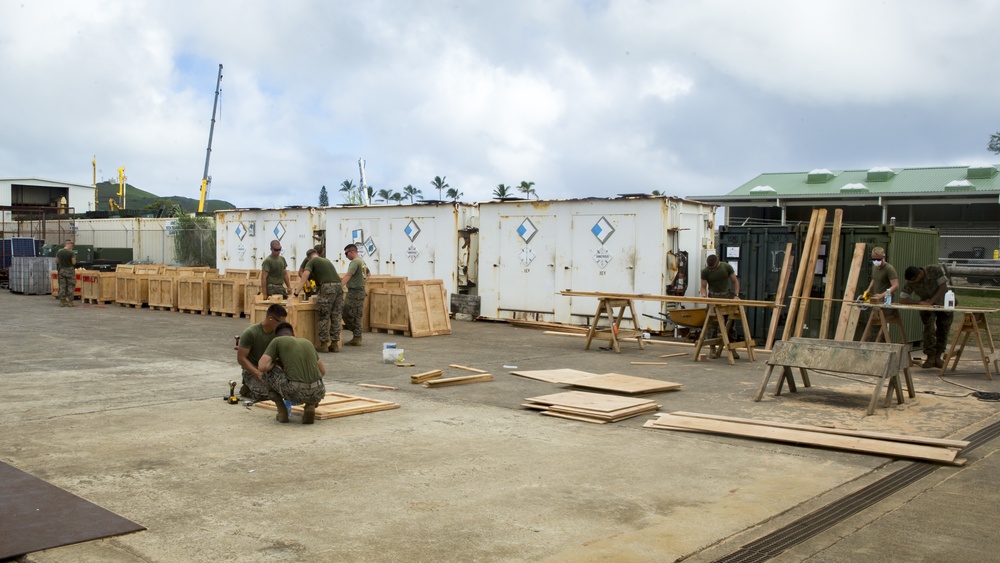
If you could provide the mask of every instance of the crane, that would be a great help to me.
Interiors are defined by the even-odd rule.
[[[118,168],[119,184],[119,190],[117,194],[121,201],[118,209],[123,209],[126,205],[126,200],[127,178],[125,174],[125,166]]]
[[[208,192],[211,179],[208,175],[212,141],[214,130],[216,112],[220,95],[223,65],[220,62],[219,68],[211,121],[206,158],[200,192],[200,197],[198,211],[200,213],[204,212],[205,203]]]

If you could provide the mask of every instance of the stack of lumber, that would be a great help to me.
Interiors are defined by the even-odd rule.
[[[565,369],[517,371],[511,371],[513,375],[559,384],[630,394],[638,394],[667,391],[680,390],[682,384],[616,373],[597,374],[573,369]]]
[[[328,392],[315,410],[316,419],[322,420],[372,412],[395,409],[401,406],[397,403],[337,393]],[[256,406],[277,411],[276,407],[272,401],[255,402]],[[303,406],[297,405],[292,407],[290,414],[303,415]]]
[[[524,399],[529,402],[521,405],[527,408],[540,410],[543,415],[600,424],[615,422],[658,410],[659,406],[652,400],[576,391],[565,392]]]
[[[514,319],[507,319],[506,322],[518,328],[528,328],[565,333],[569,333],[586,335],[589,330],[589,326],[574,325],[570,324],[528,320]]]
[[[438,369],[409,376],[412,384],[419,384],[424,383],[430,380],[441,378],[443,375],[443,370]]]
[[[762,439],[887,456],[897,458],[906,458],[960,465],[965,463],[965,459],[955,459],[958,453],[970,443],[965,441],[901,435],[749,419],[685,412],[675,412],[668,414],[661,414],[644,424],[644,428],[704,432]]]
[[[473,375],[443,378],[444,371],[440,369],[421,373],[409,376],[412,384],[423,384],[424,387],[441,387],[481,382],[492,381],[494,377],[484,370],[453,364],[448,367],[469,371],[475,373]]]
[[[447,304],[447,294],[442,280],[409,280],[400,277],[372,276],[368,281],[368,317],[370,326],[373,331],[400,333],[416,338],[418,337],[451,334],[451,327]]]

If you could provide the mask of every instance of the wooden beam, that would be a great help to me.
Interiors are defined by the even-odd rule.
[[[866,249],[866,243],[862,242],[858,242],[855,246],[851,268],[845,287],[844,301],[853,300],[856,292],[858,280]],[[842,306],[834,339],[841,341],[848,339],[853,340],[853,330],[851,335],[847,336],[850,315],[857,307]]]
[[[452,364],[447,367],[449,367],[481,374],[487,373],[488,371],[456,364]]]
[[[794,244],[790,242],[786,244],[782,267],[781,275],[775,298],[775,308],[772,315],[764,349],[769,350],[772,348],[777,327],[780,320],[781,312],[780,307],[783,305],[791,271],[791,260],[793,252]]]
[[[434,379],[423,383],[423,387],[440,387],[481,382],[492,381],[493,377],[491,374],[485,373],[475,375],[463,376],[441,379]]]
[[[796,318],[796,314],[799,306],[799,302],[796,298],[801,294],[801,289],[805,274],[805,270],[811,250],[812,235],[818,215],[818,209],[813,209],[801,256],[799,258],[799,264],[786,318],[782,339],[786,340],[791,337]]]
[[[398,387],[372,384],[360,383],[356,386],[375,389],[394,390],[398,390]]]
[[[819,214],[814,232],[806,270],[803,285],[799,294],[801,296],[811,295],[812,287],[815,274],[815,269],[822,240],[827,214],[827,209],[819,209]],[[809,307],[807,303],[800,303],[797,320],[794,329],[794,337],[800,337],[807,320]]]
[[[831,300],[833,296],[839,256],[839,249],[843,215],[843,209],[837,208],[835,212],[829,252],[827,256],[827,269],[823,307],[822,312],[819,335],[819,339],[826,339],[829,331],[831,313],[833,304]]]

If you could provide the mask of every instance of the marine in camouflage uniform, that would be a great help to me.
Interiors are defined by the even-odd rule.
[[[927,305],[943,306],[948,281],[946,271],[941,264],[931,264],[922,268],[911,266],[903,273],[907,281],[900,294],[900,303],[916,303]],[[947,337],[954,318],[954,312],[949,310],[922,311],[918,313],[923,324],[922,347],[926,357],[923,368],[944,367],[942,356],[947,346]]]
[[[330,350],[338,353],[341,334],[342,317],[344,302],[344,293],[341,284],[341,279],[333,263],[320,253],[306,264],[304,270],[308,275],[301,280],[299,289],[301,292],[309,280],[315,281],[318,291],[316,300],[318,323],[318,336],[321,341],[318,350],[323,351]]]
[[[56,254],[58,285],[58,298],[62,307],[68,306],[71,307],[75,306],[73,302],[76,282],[75,263],[75,252],[72,250],[74,245],[72,241],[67,240],[63,248],[59,250]]]
[[[706,260],[706,267],[701,270],[701,292],[704,297],[722,299],[733,299],[739,294],[739,280],[732,266],[726,262],[720,261],[716,255],[709,255]],[[717,338],[721,331],[717,320],[710,317],[706,330],[706,338]],[[728,335],[730,342],[734,341],[736,336],[735,329],[731,329]],[[739,359],[738,353],[734,350],[733,357]]]
[[[278,324],[285,322],[287,315],[286,309],[281,304],[271,304],[267,310],[264,321],[248,326],[239,337],[237,360],[242,369],[242,386],[239,394],[254,401],[269,400],[269,391],[268,384],[258,368],[258,362],[275,336],[275,330]],[[271,369],[280,370],[280,366],[276,366]]]
[[[261,284],[262,292],[266,298],[272,295],[280,294],[283,298],[287,299],[288,295],[288,291],[285,287],[291,288],[287,268],[287,262],[284,257],[280,256],[281,249],[281,245],[280,241],[275,240],[270,243],[271,254],[263,259],[261,270]]]
[[[280,323],[276,329],[276,336],[268,346],[260,362],[260,368],[269,368],[264,377],[269,387],[269,398],[277,405],[278,413],[276,419],[280,422],[288,422],[288,411],[283,401],[287,400],[294,403],[304,403],[303,424],[312,424],[315,414],[315,408],[324,397],[326,392],[322,379],[325,374],[325,369],[310,341],[306,339],[294,337],[291,327],[288,323]],[[283,366],[282,370],[272,368],[279,363]]]
[[[344,284],[347,290],[343,313],[345,327],[352,332],[353,339],[345,344],[357,346],[362,344],[362,325],[364,304],[366,293],[365,286],[367,275],[367,269],[363,261],[358,254],[357,245],[350,244],[345,247],[345,254],[351,261],[347,271],[343,278]]]

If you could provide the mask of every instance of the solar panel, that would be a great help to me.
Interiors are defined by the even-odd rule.
[[[23,256],[32,257],[37,256],[37,249],[35,239],[31,238],[25,238],[14,238],[10,239],[12,244],[12,256]]]

